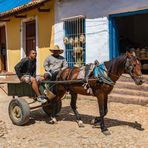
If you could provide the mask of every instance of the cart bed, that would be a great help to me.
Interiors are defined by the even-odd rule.
[[[8,85],[8,96],[16,96],[23,97],[21,96],[35,97],[36,96],[35,93],[32,88],[31,84],[23,83],[8,83],[7,87]]]

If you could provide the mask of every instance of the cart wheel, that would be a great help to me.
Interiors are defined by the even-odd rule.
[[[45,106],[42,106],[43,111],[48,115],[51,116],[51,114],[53,110],[53,103],[55,103],[55,114],[59,113],[61,109],[62,105],[62,101],[61,100],[59,101],[59,100],[55,102],[57,103],[53,102],[49,102],[49,104]]]
[[[18,99],[13,99],[10,101],[8,110],[9,112],[9,116],[13,124],[20,126],[24,125],[25,124],[29,121],[30,113],[30,109],[28,103],[26,102],[27,101],[21,98],[16,98]]]

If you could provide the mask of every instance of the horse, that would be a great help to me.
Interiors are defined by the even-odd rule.
[[[61,99],[67,91],[70,92],[71,96],[71,100],[70,105],[76,117],[77,122],[78,120],[78,125],[83,128],[83,122],[79,113],[77,109],[76,103],[77,101],[77,94],[87,95],[91,96],[95,96],[97,99],[99,110],[100,116],[96,117],[94,120],[95,123],[99,123],[100,125],[101,130],[105,135],[110,134],[109,131],[105,125],[104,120],[104,118],[108,111],[108,106],[107,108],[108,100],[108,96],[109,94],[112,90],[114,86],[113,83],[115,84],[116,82],[124,72],[128,73],[137,85],[142,85],[143,82],[141,68],[141,64],[139,60],[136,56],[131,56],[131,57],[126,54],[125,54],[103,63],[106,68],[107,69],[103,71],[106,71],[108,77],[112,83],[107,83],[103,81],[100,81],[100,76],[94,76],[94,75],[93,71],[89,76],[87,82],[87,84],[92,91],[92,93],[88,93],[88,89],[84,88],[84,84],[86,84],[86,81],[82,82],[66,84],[62,84],[57,85],[56,92],[57,90],[56,99]],[[60,72],[60,76],[58,78],[59,81],[71,80],[73,81],[78,80],[78,75],[80,71],[80,67],[69,68],[69,67]],[[55,115],[56,114],[52,113],[52,118],[55,122]]]

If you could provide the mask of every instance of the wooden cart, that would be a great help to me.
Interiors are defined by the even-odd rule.
[[[44,112],[50,116],[53,110],[56,114],[60,112],[62,104],[61,100],[48,100],[45,104],[35,105],[32,104],[36,104],[36,95],[32,88],[30,84],[20,82],[16,75],[14,74],[2,74],[4,75],[0,75],[0,83],[3,84],[7,84],[7,92],[6,92],[8,96],[12,96],[12,98],[9,104],[8,110],[9,112],[9,116],[13,124],[20,126],[24,125],[28,123],[30,118],[30,114],[31,110],[41,107],[44,111]],[[29,104],[26,100],[26,98],[32,98],[32,102],[30,103]],[[53,106],[53,102],[54,104],[54,109]],[[44,84],[40,84],[40,86],[42,85]],[[30,105],[31,103],[31,107]]]

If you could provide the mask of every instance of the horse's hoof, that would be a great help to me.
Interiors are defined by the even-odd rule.
[[[80,127],[84,127],[83,121],[79,120],[78,123],[79,128]]]
[[[102,132],[105,136],[110,135],[111,135],[111,134],[108,129],[103,130]]]
[[[53,118],[48,122],[51,124],[57,124],[58,123],[56,119],[57,118]]]

